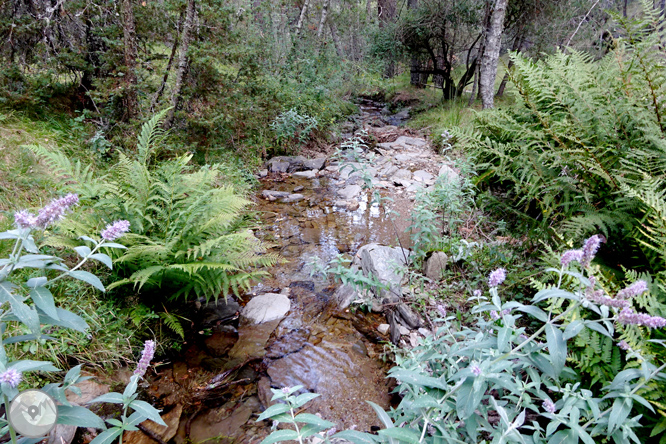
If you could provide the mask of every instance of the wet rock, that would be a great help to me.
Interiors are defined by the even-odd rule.
[[[456,183],[460,183],[460,177],[458,173],[452,168],[449,165],[445,164],[440,167],[439,173],[439,177],[444,179],[445,183],[453,184]]]
[[[293,189],[294,194],[295,193],[297,193],[304,190],[305,187],[303,186],[298,186]]]
[[[70,444],[73,440],[77,430],[77,426],[67,425],[61,424],[57,424],[55,428],[51,430],[49,434],[47,439],[46,444]]]
[[[208,327],[232,322],[233,320],[237,319],[240,311],[240,305],[232,298],[227,296],[227,299],[221,298],[216,301],[218,302],[213,301],[201,306],[199,316],[203,327]]]
[[[302,156],[280,156],[272,158],[268,161],[266,165],[269,171],[279,173],[291,173],[297,171],[301,171],[309,168],[305,167],[306,158]]]
[[[294,203],[302,200],[306,198],[303,194],[299,194],[295,193],[296,194],[290,194],[286,197],[282,199],[281,200],[282,203]]]
[[[266,354],[266,358],[277,359],[298,351],[304,347],[310,334],[309,330],[305,329],[300,329],[291,332],[276,339],[269,347]]]
[[[238,333],[232,326],[224,326],[225,328],[215,332],[210,336],[205,339],[204,343],[209,353],[213,356],[223,356],[230,350],[238,339]]]
[[[339,168],[339,178],[342,180],[346,180],[353,174],[358,172],[362,170],[363,166],[361,163],[355,162],[349,162],[351,163],[346,163]]]
[[[389,324],[380,324],[377,328],[378,332],[383,335],[386,335],[388,332],[390,327]]]
[[[424,267],[424,272],[425,276],[434,281],[438,281],[441,279],[443,271],[446,269],[448,261],[448,257],[445,252],[439,251],[434,251],[431,255],[427,260]]]
[[[413,309],[403,302],[400,302],[397,306],[397,314],[400,320],[406,324],[411,328],[417,328],[421,326],[421,321],[417,313]]]
[[[242,428],[251,419],[252,411],[247,405],[242,405],[229,414],[227,407],[222,407],[211,410],[204,414],[199,415],[192,421],[191,426],[189,440],[194,443],[203,443],[210,444],[219,442],[220,438],[224,438],[226,442],[234,442],[236,438],[240,437],[243,432]]]
[[[257,384],[257,395],[260,401],[264,408],[267,408],[273,404],[271,400],[273,396],[273,392],[269,389],[271,388],[271,383],[270,379],[266,377],[261,377]]]
[[[326,157],[321,157],[319,158],[313,159],[309,159],[303,162],[303,164],[306,169],[313,170],[321,170],[324,166],[326,162]]]
[[[281,162],[277,161],[279,162],[274,162],[270,164],[268,168],[271,172],[276,173],[285,173],[288,171],[289,167],[289,163],[287,162]]]
[[[291,306],[289,298],[282,294],[269,293],[253,297],[242,310],[241,314],[242,320],[252,324],[259,324],[275,320],[282,319],[289,310]]]
[[[317,171],[312,170],[308,170],[306,171],[296,172],[292,174],[294,177],[298,177],[308,179],[312,179],[316,177],[317,177]]]
[[[232,359],[228,365],[233,366],[235,360],[241,362],[248,359],[263,357],[266,353],[265,348],[269,338],[280,322],[280,319],[253,325],[247,325],[239,328],[239,338],[227,355]]]
[[[266,190],[262,190],[262,195],[265,199],[273,201],[279,198],[283,198],[287,197],[291,193],[283,191]]]
[[[353,200],[339,200],[334,203],[335,208],[336,207],[345,209],[349,211],[354,211],[358,209],[360,205],[359,201]]]
[[[362,188],[358,185],[351,185],[337,191],[338,195],[344,199],[348,200],[353,198],[359,194],[362,190]]]
[[[332,298],[336,301],[338,308],[343,309],[347,308],[351,303],[359,298],[359,293],[350,285],[345,284],[338,287],[335,291]]]
[[[402,248],[383,246],[375,243],[371,243],[361,247],[357,253],[357,257],[360,259],[360,264],[365,276],[372,274],[379,279],[379,281],[389,286],[389,290],[381,290],[381,294],[377,295],[379,299],[388,298],[392,300],[401,296],[401,289],[402,273],[399,269],[407,265],[409,261],[410,251]]]
[[[149,420],[144,421],[142,425],[151,432],[158,436],[165,442],[170,441],[176,434],[178,430],[182,413],[182,405],[178,404],[167,413],[161,416],[166,425],[165,427]],[[128,444],[155,444],[155,441],[139,430],[140,431],[131,431],[125,432],[123,439],[123,443]]]
[[[424,170],[419,170],[414,172],[414,180],[421,182],[427,182],[433,179],[434,177],[432,174]]]

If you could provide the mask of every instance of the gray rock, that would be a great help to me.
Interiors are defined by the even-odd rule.
[[[360,206],[359,202],[355,200],[337,200],[334,204],[334,206],[339,208],[343,208],[349,211],[356,211]]]
[[[296,194],[290,194],[286,197],[282,199],[281,200],[282,203],[292,203],[300,201],[304,199],[306,197],[302,194]]]
[[[399,145],[419,147],[423,147],[427,145],[427,141],[422,138],[417,138],[405,136],[401,136],[392,143]]]
[[[409,170],[405,169],[400,169],[394,173],[391,177],[391,178],[394,182],[398,180],[410,180],[412,176],[412,174]]]
[[[413,184],[413,182],[409,180],[401,179],[394,179],[394,184],[397,185],[407,188],[411,187]]]
[[[350,163],[346,163],[338,168],[339,176],[340,180],[345,180],[349,178],[353,174],[357,172],[363,168],[363,164],[356,162],[352,162]]]
[[[57,424],[50,432],[47,439],[46,444],[70,444],[73,440],[77,430],[77,426],[67,425],[61,424]]]
[[[445,252],[439,251],[434,251],[431,255],[426,262],[424,268],[424,274],[430,279],[434,281],[438,281],[441,279],[443,271],[446,269],[448,261],[448,257]]]
[[[289,196],[290,192],[281,191],[267,190],[263,190],[262,193],[262,197],[263,197],[269,200],[275,200],[279,198],[283,198]]]
[[[395,160],[399,161],[400,162],[407,162],[413,159],[413,157],[407,154],[399,154],[395,156]]]
[[[429,330],[425,328],[419,328],[418,331],[418,333],[425,337],[426,337],[432,334],[433,333]]]
[[[306,169],[313,170],[321,170],[324,166],[326,162],[326,157],[321,157],[319,158],[313,159],[309,159],[303,162],[303,164]]]
[[[267,169],[263,169],[259,171],[258,176],[261,178],[263,178],[267,176],[268,175],[268,171]]]
[[[391,142],[385,142],[383,143],[378,143],[377,146],[384,149],[388,150],[392,150],[396,148],[397,147],[393,145],[395,144]]]
[[[333,295],[333,299],[337,302],[337,304],[340,309],[345,309],[355,300],[359,299],[360,295],[352,286],[344,284],[338,287],[335,291]]]
[[[418,183],[412,183],[406,187],[406,191],[411,192],[416,192],[422,189],[423,189],[423,185]]]
[[[401,335],[408,335],[410,334],[410,330],[405,327],[399,324],[398,329]]]
[[[259,324],[283,318],[290,308],[290,299],[284,295],[272,293],[267,293],[252,298],[243,309],[241,313],[242,318],[252,324]]]
[[[399,299],[402,294],[401,288],[402,274],[400,268],[408,264],[409,260],[410,251],[402,248],[383,246],[375,243],[371,243],[361,247],[357,253],[364,275],[368,276],[372,274],[381,282],[388,285],[389,289],[387,290],[382,289],[380,293],[375,295],[380,299],[387,298],[392,301]]]
[[[419,317],[417,313],[413,310],[408,305],[402,302],[397,305],[397,311],[400,319],[411,328],[413,329],[417,328],[421,326],[421,322]]]
[[[285,173],[288,171],[290,164],[287,162],[273,162],[268,165],[268,168],[271,172],[276,173]]]
[[[229,323],[238,318],[240,307],[238,303],[229,296],[227,299],[221,298],[216,302],[212,301],[201,306],[198,318],[201,319],[201,323],[203,327],[207,327],[215,325]]]
[[[317,177],[317,171],[312,170],[308,170],[306,171],[302,171],[293,173],[293,176],[298,177],[309,179],[313,179],[313,178]]]
[[[439,177],[443,179],[447,183],[452,184],[456,183],[460,183],[460,177],[458,173],[452,168],[448,164],[443,164],[439,171]]]
[[[305,187],[303,186],[298,186],[293,189],[294,194],[295,193],[297,193],[304,190]]]
[[[358,185],[351,185],[337,191],[338,195],[344,199],[348,200],[353,198],[359,194],[362,190],[362,188]]]
[[[385,335],[388,333],[390,326],[389,324],[380,324],[377,328],[378,332],[383,335]]]
[[[398,171],[398,167],[394,165],[389,165],[382,171],[381,175],[388,177],[390,177]]]
[[[433,179],[434,177],[432,174],[424,170],[419,170],[414,172],[414,180],[421,182],[427,182]]]

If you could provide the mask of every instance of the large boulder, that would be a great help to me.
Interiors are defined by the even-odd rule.
[[[427,260],[424,267],[424,272],[425,276],[434,281],[438,281],[441,279],[443,271],[446,269],[448,261],[448,257],[445,252],[438,251],[434,251],[431,255]]]
[[[372,243],[361,247],[357,253],[359,264],[365,276],[374,275],[381,283],[386,285],[389,289],[382,289],[375,294],[380,300],[386,298],[392,301],[398,300],[402,296],[401,286],[403,271],[402,269],[409,264],[410,251],[402,248],[384,246],[376,243]]]
[[[278,156],[270,159],[266,164],[268,170],[275,173],[289,173],[311,169],[306,166],[307,159],[302,156]]]
[[[283,318],[290,308],[290,301],[288,297],[281,294],[271,293],[267,293],[262,295],[256,296],[250,300],[240,313],[243,320],[250,324],[259,324]]]

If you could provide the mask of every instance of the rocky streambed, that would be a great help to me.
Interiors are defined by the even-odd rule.
[[[459,180],[456,169],[433,151],[425,137],[388,123],[374,103],[362,106],[361,123],[364,143],[340,152],[338,156],[307,159],[301,156],[272,158],[258,175],[262,185],[255,198],[262,225],[253,235],[271,244],[286,260],[270,271],[271,275],[238,301],[231,300],[199,305],[200,339],[188,344],[179,360],[158,368],[157,376],[144,387],[154,405],[163,409],[167,428],[146,422],[142,431],[127,433],[124,443],[184,442],[238,442],[257,443],[270,433],[271,423],[256,423],[257,415],[271,404],[272,388],[302,385],[304,390],[322,395],[307,405],[307,410],[335,423],[338,429],[374,430],[382,425],[367,400],[389,409],[391,402],[390,384],[386,377],[383,342],[414,344],[431,330],[402,299],[403,278],[398,267],[409,262],[411,239],[406,230],[417,190],[431,188],[439,175],[450,181]],[[384,284],[372,297],[372,313],[366,314],[349,309],[351,303],[363,296],[351,286],[335,284],[317,272],[313,262],[328,263],[341,252],[353,259],[352,266],[367,276],[372,274]],[[431,267],[446,265],[441,261]]]

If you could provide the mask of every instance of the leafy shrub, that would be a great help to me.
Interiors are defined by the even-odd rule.
[[[9,433],[12,444],[18,444],[16,429],[8,420],[7,414],[10,410],[10,401],[19,394],[19,386],[26,372],[50,372],[59,370],[50,362],[30,360],[9,361],[5,347],[9,344],[53,339],[42,331],[43,326],[49,329],[61,327],[85,332],[89,327],[82,318],[71,312],[57,307],[49,287],[62,278],[68,277],[82,281],[104,292],[104,287],[98,277],[82,268],[87,261],[97,261],[111,268],[112,260],[102,250],[125,248],[113,241],[122,236],[129,227],[126,221],[116,221],[101,232],[101,238],[94,239],[84,235],[79,238],[86,244],[73,247],[80,260],[70,269],[59,256],[41,254],[32,232],[41,232],[60,220],[78,201],[78,196],[70,194],[62,198],[54,200],[34,215],[24,210],[15,214],[16,229],[0,233],[0,240],[13,240],[14,246],[9,257],[0,260],[0,303],[3,307],[0,329],[0,377],[4,417],[0,419],[0,434],[5,435]],[[147,419],[165,425],[156,409],[144,401],[136,400],[136,391],[139,379],[144,375],[154,352],[155,342],[148,341],[138,368],[122,396],[115,394],[104,395],[92,402],[111,402],[123,404],[122,422],[115,419],[109,421],[114,427],[101,433],[92,443],[98,444],[109,442],[127,430],[138,430],[135,426]],[[80,395],[80,390],[73,385],[90,378],[81,377],[81,365],[73,368],[65,375],[63,383],[49,383],[41,389],[59,402],[57,422],[61,424],[106,429],[104,421],[84,407],[70,404],[64,395],[67,390]],[[28,334],[5,337],[7,323],[20,323],[28,330]],[[27,279],[16,276],[28,270],[34,270]],[[37,442],[42,439],[31,440],[24,437],[20,442]],[[129,408],[135,412],[127,417]]]
[[[510,202],[546,230],[553,228],[558,239],[570,237],[579,239],[591,233],[600,231],[607,237],[613,237],[615,249],[634,249],[627,256],[645,255],[654,269],[662,269],[665,263],[660,241],[666,228],[662,211],[666,206],[663,193],[666,188],[663,177],[666,164],[664,131],[666,106],[660,98],[666,93],[666,65],[661,50],[666,36],[652,7],[646,6],[643,19],[637,21],[619,20],[624,36],[616,41],[616,47],[598,62],[586,54],[570,49],[561,51],[536,62],[513,53],[514,70],[511,77],[517,93],[515,106],[477,114],[477,132],[454,131],[456,138],[474,146],[482,184],[500,185],[509,192]]]
[[[356,442],[465,443],[489,442],[496,443],[518,442],[527,443],[585,442],[590,444],[607,439],[619,443],[640,442],[636,434],[642,416],[635,411],[639,408],[654,411],[654,406],[643,397],[653,382],[666,379],[665,364],[657,366],[623,339],[617,345],[626,364],[601,391],[594,391],[581,379],[581,375],[566,365],[570,343],[587,330],[600,333],[615,342],[616,326],[625,330],[620,338],[628,337],[627,329],[666,327],[666,319],[634,312],[631,301],[647,290],[646,282],[638,281],[610,297],[599,287],[589,264],[599,246],[599,238],[593,236],[579,252],[563,254],[561,267],[545,270],[555,275],[558,285],[538,292],[529,305],[510,300],[503,303],[500,298],[499,289],[506,276],[503,268],[491,273],[488,283],[490,298],[483,297],[481,291],[476,291],[474,297],[478,304],[473,311],[477,317],[473,326],[458,328],[454,318],[442,308],[435,335],[427,337],[413,349],[397,352],[396,365],[388,374],[399,382],[396,390],[403,396],[400,404],[392,411],[379,414],[386,428],[373,435],[347,430],[335,436]],[[526,329],[524,314],[530,315],[533,328]],[[575,315],[588,311],[587,319]],[[559,314],[554,308],[561,307]]]
[[[293,144],[297,142],[301,144],[307,143],[312,133],[317,129],[318,123],[316,118],[303,114],[303,115],[293,108],[280,114],[271,122],[270,127],[275,133],[278,145],[285,147],[288,144]]]
[[[63,188],[77,191],[94,212],[85,209],[61,226],[61,231],[70,234],[50,237],[49,242],[54,245],[71,245],[72,239],[95,227],[103,227],[106,221],[120,219],[129,220],[133,231],[126,236],[127,251],[116,257],[117,272],[122,279],[113,282],[109,288],[132,284],[139,289],[155,290],[159,288],[170,291],[174,298],[196,296],[210,298],[247,288],[252,280],[265,274],[256,267],[270,266],[276,262],[278,256],[266,253],[265,247],[247,231],[242,229],[241,211],[251,203],[236,193],[232,187],[218,184],[221,168],[217,165],[189,168],[190,154],[151,165],[151,158],[160,139],[159,124],[166,112],[162,112],[144,124],[139,138],[137,153],[133,158],[121,153],[118,162],[109,174],[101,176],[95,174],[90,166],[84,166],[78,162],[73,164],[61,153],[48,151],[36,146],[31,147],[63,180]]]

